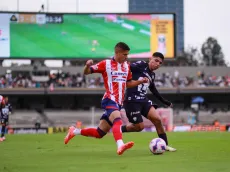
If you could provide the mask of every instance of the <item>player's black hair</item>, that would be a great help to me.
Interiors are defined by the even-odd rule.
[[[130,51],[130,48],[126,43],[122,42],[118,42],[115,46],[115,50],[120,49],[126,51]]]
[[[159,52],[154,52],[156,53],[153,53],[152,57],[158,57],[162,59],[163,62],[164,58],[164,55],[163,54]]]

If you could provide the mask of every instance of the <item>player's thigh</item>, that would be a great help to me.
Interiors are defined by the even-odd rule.
[[[105,120],[112,126],[112,124],[114,120],[114,119],[119,118],[121,118],[121,114],[120,112],[121,106],[119,105],[114,101],[107,98],[103,100],[102,103],[102,107],[105,111],[105,113],[103,115]]]
[[[156,110],[152,105],[151,107],[150,105],[149,110],[147,114],[147,119],[149,119],[152,123],[156,124],[160,124],[161,123],[161,119],[160,115],[156,112]]]
[[[126,113],[126,115],[130,123],[131,123],[137,126],[139,125],[143,125],[143,120],[141,112],[141,108],[142,108],[140,104],[141,103],[130,102],[126,102],[125,101],[124,106]]]
[[[111,123],[110,125],[106,120],[102,119],[101,119],[98,126],[104,133],[108,133],[110,130],[112,126],[111,127]]]
[[[147,118],[155,125],[155,126],[158,134],[165,133],[165,130],[162,124],[161,118],[159,114],[157,113],[155,108],[153,107],[150,108]]]
[[[112,122],[115,120],[113,119],[120,118],[121,118],[121,112],[118,110],[114,110],[114,112],[113,110],[109,116],[109,120]]]

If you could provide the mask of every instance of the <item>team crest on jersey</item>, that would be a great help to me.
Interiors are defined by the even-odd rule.
[[[125,72],[127,72],[127,68],[126,67],[122,67],[122,70]]]

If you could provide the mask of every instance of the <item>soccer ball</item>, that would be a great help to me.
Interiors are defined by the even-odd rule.
[[[156,155],[159,154],[163,154],[165,152],[166,148],[166,144],[164,140],[160,138],[155,138],[153,139],[152,139],[149,145],[149,148],[152,153]]]

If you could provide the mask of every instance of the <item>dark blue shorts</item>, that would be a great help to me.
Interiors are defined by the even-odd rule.
[[[142,102],[129,102],[125,101],[123,107],[125,108],[127,119],[128,117],[129,122],[134,124],[138,124],[143,122],[143,120],[142,116],[145,116],[143,117],[147,118],[150,108],[153,107],[156,109],[159,107],[155,104],[151,104],[153,103],[149,100],[150,101]]]
[[[106,98],[102,100],[101,105],[102,109],[104,109],[104,113],[100,119],[101,120],[105,120],[109,123],[108,124],[112,126],[113,125],[111,121],[109,119],[110,114],[114,111],[118,110],[119,112],[121,109],[121,105],[120,105],[108,98]]]

